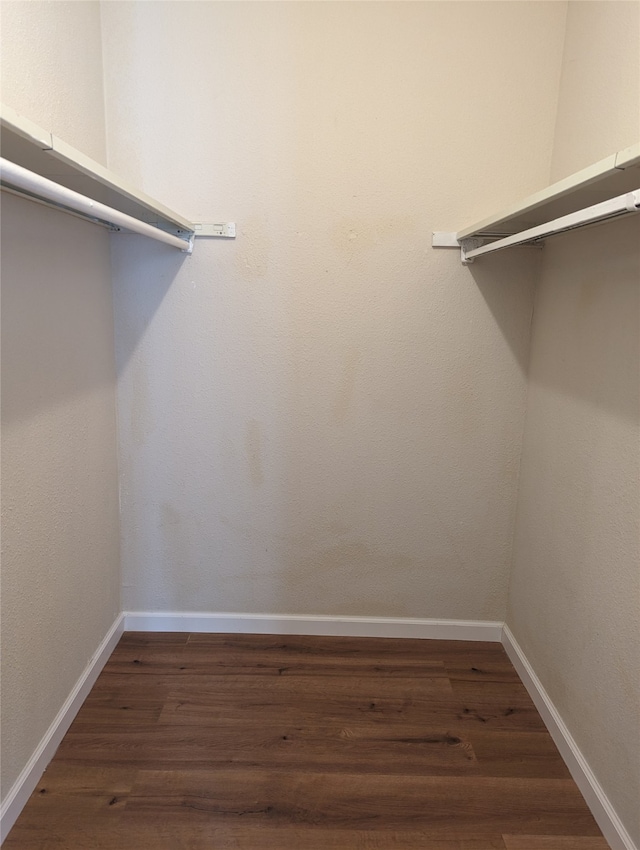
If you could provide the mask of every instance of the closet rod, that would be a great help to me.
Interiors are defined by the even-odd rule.
[[[616,217],[640,211],[640,189],[638,189],[558,218],[548,222],[490,243],[486,245],[468,250],[464,250],[464,240],[462,240],[463,262],[469,262],[476,257],[506,248],[536,241],[547,236],[551,236],[587,225],[605,221]]]
[[[74,191],[3,158],[0,158],[0,183],[10,189],[17,190],[26,195],[49,202],[62,209],[71,211],[89,219],[118,229],[122,228],[154,239],[180,249],[184,252],[192,253],[193,237],[188,241],[180,238]]]

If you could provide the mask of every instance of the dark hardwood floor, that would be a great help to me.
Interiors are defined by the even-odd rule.
[[[492,643],[275,636],[125,633],[5,843],[4,850],[206,850],[514,850],[607,850],[607,845],[501,645]]]

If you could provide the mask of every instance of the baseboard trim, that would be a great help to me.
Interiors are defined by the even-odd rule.
[[[639,850],[621,821],[554,704],[507,624],[503,628],[502,643],[507,653],[529,693],[571,774],[582,794],[604,836],[613,850]]]
[[[124,629],[124,617],[120,613],[92,657],[87,666],[52,723],[11,789],[0,810],[0,842],[4,841],[32,793],[61,742],[70,725],[114,649]]]
[[[124,612],[125,631],[147,631],[272,634],[339,636],[388,637],[501,642],[502,624],[500,622],[394,618],[344,617],[316,615],[281,615],[225,613],[175,612]]]

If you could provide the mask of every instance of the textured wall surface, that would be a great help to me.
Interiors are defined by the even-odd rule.
[[[100,4],[91,0],[43,2],[39,0],[3,0],[0,4],[0,30],[1,62],[0,93],[3,102],[100,162],[106,162],[103,98],[103,77],[100,18]]]
[[[4,797],[28,761],[120,610],[119,535],[116,453],[113,330],[108,233],[100,227],[3,193],[2,208],[2,793]],[[8,104],[95,156],[104,156],[99,17],[94,3],[2,3],[2,97]]]
[[[640,37],[639,4],[636,0],[574,0],[568,4],[566,35],[563,53],[563,63],[553,150],[551,180],[557,180],[595,162],[624,147],[638,142],[640,135],[640,73],[639,44]]]
[[[536,259],[520,251],[464,269],[456,253],[430,249],[431,230],[458,227],[548,182],[566,8],[557,3],[108,3],[102,6],[109,163],[196,221],[236,220],[238,240],[200,242],[189,259],[132,237],[113,240],[123,511],[124,606],[129,609],[153,609],[479,618],[504,617],[524,409],[525,373]]]
[[[640,228],[636,217],[561,236],[547,242],[535,307],[529,389],[508,622],[635,842],[640,843],[640,584],[639,332]],[[640,3],[594,3],[570,3],[554,165],[555,178],[631,144],[640,139],[639,112]],[[615,64],[611,62],[611,44],[617,44]]]
[[[101,161],[105,159],[102,54],[105,61],[109,165],[196,221],[237,220],[236,242],[200,242],[191,259],[133,236],[112,239],[118,357],[125,608],[491,618],[504,615],[518,484],[532,300],[541,258],[526,251],[497,255],[465,270],[454,253],[430,249],[430,231],[454,229],[638,139],[638,3],[557,3],[46,3],[2,2],[2,100]],[[546,246],[538,298],[508,621],[612,800],[638,841],[638,583],[638,223],[628,221],[562,237]],[[103,230],[10,197],[3,203],[3,794],[12,785],[119,609],[118,523],[108,242]]]

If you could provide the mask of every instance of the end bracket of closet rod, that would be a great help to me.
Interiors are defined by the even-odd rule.
[[[463,265],[468,265],[474,262],[473,258],[467,258],[466,252],[481,247],[485,244],[486,239],[473,237],[458,241],[456,232],[432,232],[432,247],[437,248],[458,248],[461,252],[461,260]]]
[[[472,237],[460,241],[461,255],[461,263],[466,266],[474,263],[474,258],[467,257],[467,252],[472,251],[478,248],[483,247],[486,241],[485,239]]]
[[[194,223],[193,227],[193,231],[178,230],[174,231],[178,237],[186,241],[188,240],[187,246],[182,251],[191,255],[193,252],[195,238],[206,237],[235,239],[236,235],[236,227],[235,222],[225,222],[223,223]]]
[[[220,223],[194,223],[196,237],[236,238],[236,226],[235,222],[224,222]]]

